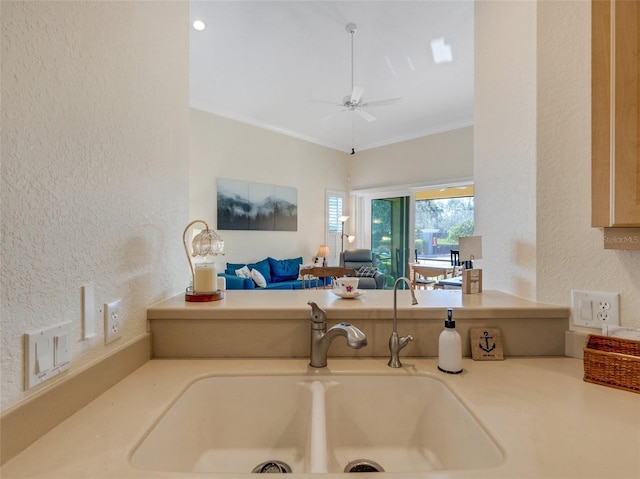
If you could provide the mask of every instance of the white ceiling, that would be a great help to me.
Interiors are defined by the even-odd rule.
[[[474,18],[473,0],[371,1],[227,1],[191,0],[191,20],[202,19],[208,27],[203,31],[190,30],[190,104],[194,108],[270,129],[343,151],[362,150],[473,124]],[[363,102],[402,97],[401,101],[390,105],[367,108],[377,119],[370,123],[348,111],[340,112],[339,105],[351,91],[351,37],[344,27],[351,22],[356,23],[354,83],[365,87]],[[441,37],[452,47],[453,62],[436,64],[432,56],[430,42]],[[314,99],[335,102],[336,105],[310,102]]]

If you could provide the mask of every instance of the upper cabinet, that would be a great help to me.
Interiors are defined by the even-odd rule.
[[[592,0],[592,227],[640,227],[640,24],[640,0]]]

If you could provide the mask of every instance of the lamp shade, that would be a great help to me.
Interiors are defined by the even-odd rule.
[[[326,245],[321,245],[316,255],[318,257],[326,258],[330,256],[331,253],[329,247]]]
[[[470,236],[468,237],[459,237],[459,245],[460,261],[470,261],[482,258],[482,236]]]

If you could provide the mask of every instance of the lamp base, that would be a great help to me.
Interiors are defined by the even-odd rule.
[[[196,293],[192,291],[185,291],[185,301],[190,302],[205,302],[216,301],[220,300],[224,298],[224,291],[218,289],[218,291],[207,293]]]

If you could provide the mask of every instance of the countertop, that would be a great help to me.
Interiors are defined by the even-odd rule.
[[[482,470],[401,474],[405,478],[636,478],[640,477],[640,394],[582,382],[583,361],[570,358],[509,358],[503,361],[479,362],[463,359],[464,373],[455,376],[438,373],[435,359],[403,358],[403,369],[389,369],[385,359],[351,359],[329,358],[328,373],[371,373],[408,375],[423,374],[432,375],[444,381],[482,424],[504,452],[505,462],[496,468]],[[171,478],[204,477],[202,473],[161,473],[134,469],[129,464],[129,456],[158,418],[194,380],[208,375],[287,374],[316,374],[305,359],[195,359],[191,360],[151,360],[24,450],[0,469],[2,478]],[[374,477],[391,477],[391,474],[377,473]],[[223,477],[248,477],[244,474]],[[345,476],[333,474],[334,478]]]
[[[365,294],[355,299],[341,299],[329,290],[267,290],[251,291],[234,290],[225,292],[224,300],[208,302],[186,302],[182,294],[147,308],[147,319],[289,319],[308,318],[309,312],[308,301],[314,301],[327,312],[327,317],[338,316],[342,319],[375,319],[389,317],[393,304],[393,290],[363,290]],[[397,318],[412,319],[440,319],[446,317],[446,308],[454,308],[456,318],[492,319],[507,318],[569,318],[569,307],[534,302],[499,291],[488,290],[478,294],[463,294],[458,290],[415,290],[418,305],[411,306],[409,290],[398,290],[397,295]]]

